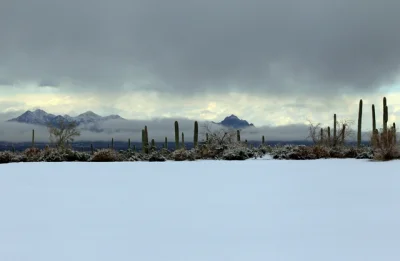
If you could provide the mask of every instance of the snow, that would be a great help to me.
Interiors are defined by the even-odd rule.
[[[400,260],[400,190],[399,161],[385,162],[374,162],[348,159],[343,160],[286,161],[266,160],[250,160],[242,162],[212,161],[149,163],[145,162],[117,163],[24,163],[0,165],[0,260],[5,261],[101,261],[105,260],[176,261],[237,261],[269,260],[300,261],[373,261]]]

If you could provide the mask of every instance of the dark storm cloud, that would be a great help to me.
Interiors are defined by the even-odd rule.
[[[24,80],[38,82],[69,83],[80,89],[96,87],[100,90],[115,90],[126,82],[134,83],[135,88],[145,88],[194,95],[205,91],[220,92],[235,88],[260,94],[315,95],[334,92],[340,87],[346,87],[348,91],[371,91],[383,84],[391,83],[398,74],[400,55],[400,15],[400,1],[352,0],[247,0],[208,0],[198,1],[176,0],[163,1],[159,0],[71,0],[67,1],[49,0],[2,0],[0,11],[0,78],[11,82]]]

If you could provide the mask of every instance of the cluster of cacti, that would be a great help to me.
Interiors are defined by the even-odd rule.
[[[387,101],[386,97],[383,97],[383,120],[382,124],[383,126],[381,135],[385,135],[383,140],[386,144],[383,145],[387,146],[390,141],[388,140],[389,136],[389,131],[391,131],[392,131],[394,141],[395,145],[397,143],[396,132],[396,125],[394,122],[392,126],[388,131],[388,110]],[[371,143],[378,138],[379,132],[377,128],[376,128],[375,107],[376,106],[372,105],[372,109],[373,133]]]

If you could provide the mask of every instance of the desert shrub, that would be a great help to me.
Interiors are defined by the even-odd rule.
[[[254,157],[256,154],[256,152],[252,149],[242,146],[237,146],[237,147],[225,149],[222,155],[222,159],[225,160],[245,160]]]
[[[35,161],[39,158],[40,154],[40,149],[36,148],[28,148],[23,152],[23,156],[24,155],[26,156],[28,161]]]
[[[172,159],[176,161],[194,160],[196,159],[195,150],[178,149],[178,150],[173,151],[170,156],[171,158]]]
[[[153,162],[162,162],[166,161],[166,159],[161,153],[157,151],[154,151],[150,153],[148,161]]]
[[[396,143],[396,132],[394,128],[390,128],[385,131],[381,130],[380,134],[377,129],[372,135],[371,140],[371,144],[373,148],[374,154],[374,160],[385,161],[394,159],[399,158],[399,150]]]
[[[93,162],[109,162],[120,161],[120,159],[121,159],[116,151],[112,149],[101,149],[97,151],[93,154],[93,155],[89,160]]]
[[[3,164],[12,162],[13,154],[12,152],[8,151],[4,151],[0,152],[0,164]]]
[[[40,150],[40,154],[36,161],[43,162],[41,161],[48,162],[61,162],[66,160],[65,157],[65,152],[61,150],[53,148],[51,148],[45,147],[47,148],[41,151]]]
[[[66,161],[74,161],[85,162],[89,160],[91,156],[89,153],[84,152],[74,151],[70,149],[66,149],[64,155]]]

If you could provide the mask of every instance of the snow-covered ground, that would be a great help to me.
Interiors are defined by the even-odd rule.
[[[255,260],[266,261],[373,261],[400,260],[400,161],[378,163],[361,160],[342,160],[290,161],[260,160],[250,160],[242,162],[212,161],[150,163],[141,162],[123,163],[25,163],[0,165],[0,261],[133,261],[251,261]]]

